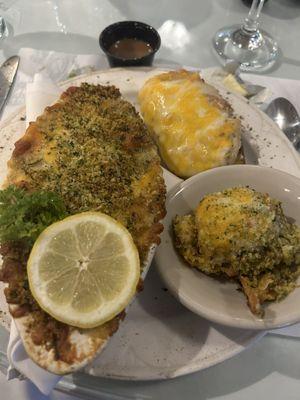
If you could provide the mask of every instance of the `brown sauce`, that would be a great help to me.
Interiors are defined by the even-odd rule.
[[[120,58],[127,59],[141,58],[151,53],[153,50],[149,43],[133,38],[125,38],[120,40],[119,40],[112,44],[108,49],[109,53],[115,56]]]

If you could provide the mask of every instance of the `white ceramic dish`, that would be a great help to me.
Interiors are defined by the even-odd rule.
[[[131,306],[128,315],[99,358],[86,368],[87,373],[98,376],[132,380],[163,379],[182,375],[203,369],[225,360],[240,352],[262,336],[262,332],[229,328],[213,324],[189,311],[162,288],[166,287],[156,272],[153,264],[145,282],[145,289]],[[243,117],[245,125],[250,125],[254,129],[246,131],[243,138],[247,161],[284,170],[300,177],[300,163],[297,155],[288,141],[275,124],[256,108],[238,96],[228,94],[226,89],[220,88],[221,92],[228,97],[237,113]],[[137,92],[148,77],[163,71],[158,69],[141,68],[133,69],[115,69],[100,71],[74,78],[62,83],[62,89],[85,82],[100,84],[113,84],[119,87],[125,98],[137,105]],[[6,162],[9,158],[15,142],[25,130],[25,123],[22,119],[25,114],[25,106],[21,110],[5,121],[1,126],[0,145],[0,183],[6,175]],[[165,171],[166,184],[169,189],[180,180],[172,174]],[[211,70],[203,70],[201,75],[211,81]]]
[[[167,202],[167,215],[164,222],[165,228],[161,238],[162,242],[155,256],[159,271],[168,287],[178,300],[192,311],[201,316],[218,323],[233,327],[252,329],[272,329],[295,323],[300,321],[300,289],[297,288],[282,301],[269,303],[265,308],[265,315],[263,319],[252,314],[247,305],[246,299],[242,292],[237,291],[238,285],[232,282],[221,282],[200,272],[196,269],[188,268],[184,261],[175,250],[172,239],[172,219],[177,215],[184,215],[195,209],[199,202],[205,195],[232,187],[248,185],[257,191],[268,193],[272,197],[281,201],[285,215],[293,219],[300,227],[300,179],[280,171],[264,167],[248,165],[239,165],[216,168],[197,175],[179,184],[168,193]]]

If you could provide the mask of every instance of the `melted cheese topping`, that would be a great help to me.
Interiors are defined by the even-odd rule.
[[[275,222],[276,212],[276,202],[271,200],[269,196],[257,192],[247,188],[234,188],[206,196],[200,203],[197,208],[195,214],[195,221],[198,234],[198,246],[205,258],[208,259],[212,257],[226,260],[242,251],[250,251],[258,248],[263,245],[265,240],[272,241],[278,233],[279,228]]]
[[[141,112],[145,122],[153,133],[159,147],[162,158],[172,172],[181,177],[188,177],[204,170],[223,165],[235,163],[240,146],[240,124],[238,120],[232,117],[230,107],[214,88],[202,81],[197,73],[192,73],[185,71],[174,72],[158,75],[148,80],[139,93]]]

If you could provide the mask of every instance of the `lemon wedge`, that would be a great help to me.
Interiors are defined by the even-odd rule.
[[[28,261],[27,268],[30,289],[32,294],[42,309],[56,319],[67,324],[82,328],[90,328],[98,326],[110,320],[124,309],[129,303],[135,293],[140,274],[140,267],[138,251],[129,232],[122,225],[112,218],[99,212],[86,212],[71,216],[53,224],[44,230],[38,238],[33,247]]]
[[[228,74],[223,80],[223,85],[230,90],[235,93],[237,93],[245,97],[248,93],[244,87],[239,84],[235,77],[231,74]]]

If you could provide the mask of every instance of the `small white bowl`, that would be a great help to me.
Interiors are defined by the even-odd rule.
[[[300,227],[300,179],[275,169],[250,165],[238,165],[217,168],[201,173],[187,180],[180,183],[167,194],[167,215],[164,222],[165,228],[161,238],[161,244],[157,250],[155,258],[159,271],[166,284],[174,296],[185,306],[197,314],[214,322],[233,327],[251,329],[272,329],[292,324],[300,321],[300,288],[297,288],[284,299],[279,302],[268,303],[265,309],[265,314],[263,319],[253,315],[248,307],[245,295],[237,290],[239,285],[231,282],[223,282],[208,276],[194,268],[189,268],[175,250],[172,238],[172,219],[177,215],[183,215],[195,209],[199,202],[205,195],[232,187],[248,185],[258,191],[267,193],[272,197],[281,201],[285,215],[292,218]]]

